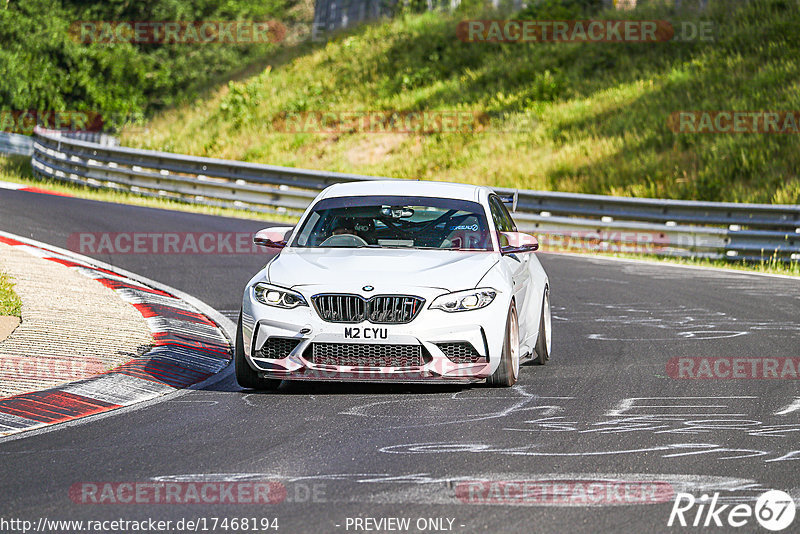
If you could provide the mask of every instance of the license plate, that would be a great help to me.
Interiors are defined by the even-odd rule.
[[[351,339],[388,339],[388,328],[372,327],[346,327],[344,330],[344,337]]]

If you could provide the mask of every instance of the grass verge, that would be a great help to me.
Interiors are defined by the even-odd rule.
[[[11,279],[10,276],[0,271],[0,316],[8,316],[21,317],[22,302],[13,289],[14,284]]]

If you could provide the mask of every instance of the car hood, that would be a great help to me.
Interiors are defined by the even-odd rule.
[[[440,250],[376,249],[348,249],[328,248],[324,249],[286,248],[269,264],[268,277],[270,282],[284,287],[295,288],[306,286],[327,286],[340,291],[354,291],[366,285],[374,286],[376,293],[391,292],[395,288],[412,286],[433,288],[455,291],[475,287],[491,267],[498,262],[498,254],[491,252],[471,252]]]

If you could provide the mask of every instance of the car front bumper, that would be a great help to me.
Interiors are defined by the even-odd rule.
[[[427,308],[434,298],[447,292],[436,289],[407,288],[403,293],[416,295],[427,299],[417,318],[406,324],[374,324],[367,322],[352,324],[326,322],[321,319],[311,303],[311,296],[319,292],[318,287],[300,291],[310,305],[287,310],[264,305],[255,299],[252,286],[248,286],[243,299],[242,324],[245,357],[250,366],[266,379],[372,382],[427,382],[470,383],[485,380],[498,365],[504,339],[509,297],[499,294],[492,303],[483,309],[451,313]],[[327,357],[321,362],[314,355],[326,352],[318,347],[334,347],[337,351],[355,354],[370,353],[391,353],[398,348],[418,351],[419,359],[413,364],[389,365],[381,358],[363,360],[356,362]],[[458,344],[464,347],[467,342],[473,351],[467,361],[457,358],[448,358],[443,350],[443,344]],[[267,341],[275,339],[287,340],[292,349],[272,357],[264,357]]]

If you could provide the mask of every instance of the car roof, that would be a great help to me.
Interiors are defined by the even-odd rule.
[[[413,180],[370,180],[335,184],[325,189],[318,199],[339,197],[376,195],[387,196],[413,196],[445,198],[482,202],[492,191],[489,187],[449,182]]]

